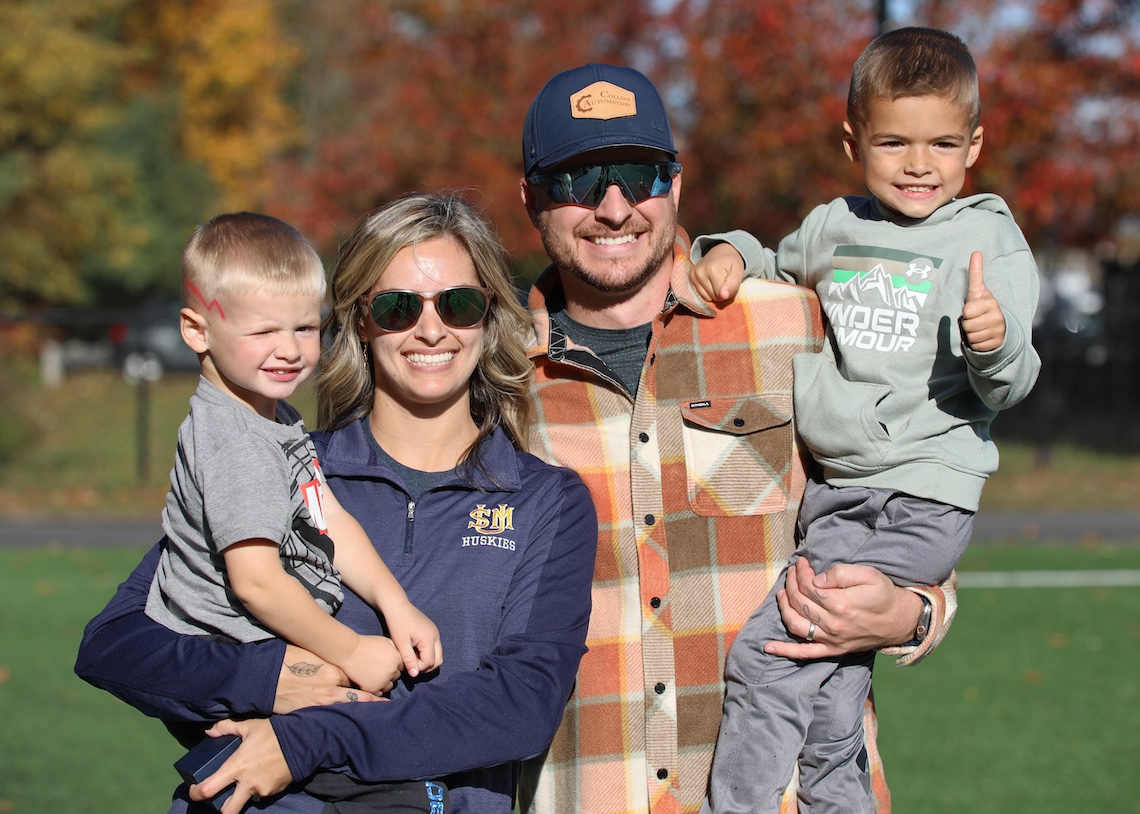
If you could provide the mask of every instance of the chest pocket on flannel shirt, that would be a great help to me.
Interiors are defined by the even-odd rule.
[[[715,398],[681,403],[688,495],[691,507],[700,516],[757,515],[783,511],[789,503],[790,473],[793,457],[792,394],[777,393],[725,398]]]

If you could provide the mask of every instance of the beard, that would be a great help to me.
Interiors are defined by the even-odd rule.
[[[671,264],[666,265],[666,260],[671,258],[676,232],[676,210],[670,207],[667,215],[655,225],[642,220],[629,223],[647,242],[647,253],[642,261],[625,259],[609,261],[599,260],[588,266],[578,250],[578,241],[595,236],[612,236],[608,231],[585,228],[573,231],[569,236],[552,227],[549,218],[540,218],[538,226],[542,242],[550,259],[560,270],[599,292],[619,295],[637,291],[663,267],[671,268]]]

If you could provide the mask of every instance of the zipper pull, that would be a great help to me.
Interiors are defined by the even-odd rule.
[[[410,523],[414,522],[415,505],[416,505],[414,501],[409,501],[407,508],[406,521]]]

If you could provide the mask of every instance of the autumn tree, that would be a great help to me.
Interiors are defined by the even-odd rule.
[[[0,4],[0,219],[0,237],[6,250],[0,268],[5,303],[37,301],[56,304],[113,299],[120,303],[156,290],[177,291],[178,253],[193,226],[221,209],[264,208],[271,193],[268,166],[298,142],[297,118],[286,100],[286,86],[295,79],[300,48],[285,36],[277,20],[278,4],[268,0],[228,3],[218,0],[100,0],[84,3],[45,0]]]
[[[1140,200],[1140,5],[1132,0],[1042,0],[1012,3],[1001,0],[922,0],[910,3],[887,3],[888,9],[905,8],[907,17],[888,17],[888,25],[927,25],[955,31],[969,44],[979,66],[985,135],[981,158],[968,178],[966,191],[993,191],[1007,198],[1031,244],[1092,245],[1109,235],[1123,214],[1136,211]],[[855,0],[797,3],[790,0],[680,0],[672,18],[686,45],[673,62],[673,81],[683,90],[680,121],[687,122],[683,221],[699,230],[747,227],[772,246],[814,206],[840,194],[864,192],[860,176],[842,155],[840,139],[851,65],[876,32],[877,3]]]
[[[850,65],[875,32],[878,3],[871,0],[724,0],[529,2],[522,0],[248,0],[95,0],[83,4],[42,0],[0,4],[0,233],[6,251],[0,266],[5,301],[78,301],[169,286],[170,268],[190,227],[220,209],[260,208],[295,222],[331,256],[336,242],[368,209],[403,192],[425,188],[465,188],[488,212],[515,256],[541,263],[541,247],[518,202],[520,132],[528,103],[551,74],[590,61],[630,64],[643,70],[664,92],[685,170],[680,220],[692,233],[743,226],[772,245],[818,203],[863,188],[859,173],[843,156],[840,139]],[[981,69],[986,144],[966,191],[992,190],[1009,200],[1030,240],[1093,244],[1140,204],[1138,8],[1136,0],[914,0],[885,6],[908,15],[889,22],[949,27],[969,42]]]
[[[528,104],[543,83],[554,73],[590,61],[651,64],[656,59],[653,3],[643,0],[615,3],[551,1],[540,4],[515,0],[407,0],[381,3],[350,0],[335,4],[295,4],[290,28],[303,38],[309,61],[301,70],[307,148],[280,171],[279,199],[287,204],[281,212],[327,248],[373,206],[402,193],[420,188],[466,188],[494,221],[508,246],[519,255],[537,252],[540,247],[519,200],[521,129]]]
[[[874,10],[866,0],[834,0],[806,3],[795,0],[769,0],[761,4],[744,0],[681,0],[673,10],[672,22],[683,37],[683,47],[671,62],[670,81],[677,89],[674,118],[683,126],[685,179],[682,200],[682,222],[694,233],[732,228],[747,228],[771,246],[795,227],[811,208],[840,195],[862,190],[860,179],[843,154],[841,141],[848,82],[853,61],[875,32]]]
[[[1044,0],[1016,5],[988,0],[954,4],[930,0],[917,6],[916,15],[961,34],[973,48],[981,76],[985,143],[970,188],[997,192],[1009,201],[1031,243],[1091,246],[1110,235],[1123,214],[1140,210],[1140,5],[1130,0]]]
[[[123,35],[133,44],[145,48],[149,58],[133,71],[128,81],[133,90],[146,94],[167,93],[172,103],[171,114],[177,125],[177,148],[188,161],[202,163],[220,192],[219,204],[223,209],[260,208],[268,204],[271,163],[300,142],[299,117],[287,96],[288,87],[296,78],[302,54],[298,43],[287,36],[278,18],[280,4],[267,0],[244,0],[238,4],[221,0],[135,0],[123,24]]]
[[[130,50],[106,38],[99,26],[104,17],[116,14],[127,0],[100,0],[78,4],[62,0],[44,0],[38,3],[0,3],[0,246],[0,304],[8,307],[25,302],[73,303],[89,296],[83,281],[84,264],[98,263],[112,269],[126,266],[138,237],[121,216],[120,207],[133,190],[131,167],[99,143],[99,135],[116,117],[113,91],[117,75],[132,61]]]

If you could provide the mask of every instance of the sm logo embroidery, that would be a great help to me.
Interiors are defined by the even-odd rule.
[[[474,529],[481,534],[500,534],[507,530],[513,530],[513,514],[514,508],[502,504],[492,509],[488,509],[485,504],[478,504],[476,508],[469,513],[470,521],[467,527]]]

